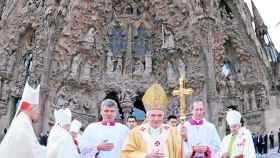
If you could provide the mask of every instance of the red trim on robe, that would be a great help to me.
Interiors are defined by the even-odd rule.
[[[23,110],[27,110],[30,106],[30,104],[28,102],[24,101],[21,103],[21,105],[20,109]]]

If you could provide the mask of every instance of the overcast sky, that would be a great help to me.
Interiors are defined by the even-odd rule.
[[[276,26],[278,25],[276,24],[280,22],[280,0],[253,0],[261,15],[266,25],[268,26],[268,30],[273,42],[274,42],[276,49],[277,47],[278,52],[280,52],[280,25]],[[245,0],[247,3],[250,9],[251,9],[251,0]]]

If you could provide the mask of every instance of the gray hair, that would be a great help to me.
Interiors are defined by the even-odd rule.
[[[102,101],[101,105],[101,109],[103,109],[105,107],[113,107],[117,108],[117,102],[112,99],[106,99]]]
[[[194,103],[201,102],[202,102],[202,103],[204,107],[204,102],[203,98],[200,98],[200,97],[192,101],[191,108],[192,111],[194,107]]]

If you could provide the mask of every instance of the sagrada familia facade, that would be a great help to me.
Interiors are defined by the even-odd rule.
[[[167,115],[179,115],[179,98],[172,95],[172,91],[179,87],[179,77],[183,75],[188,80],[187,85],[194,91],[192,96],[186,96],[188,113],[191,102],[197,98],[203,99],[206,107],[206,117],[214,123],[221,134],[225,134],[226,125],[225,118],[225,112],[229,107],[233,107],[241,111],[246,125],[254,132],[261,132],[273,130],[279,127],[280,113],[280,56],[269,37],[268,29],[253,2],[252,4],[253,16],[244,0],[14,0],[0,0],[0,131],[8,127],[14,115],[17,103],[20,99],[25,82],[28,81],[34,86],[41,84],[40,104],[41,110],[41,119],[36,125],[37,131],[47,131],[54,122],[52,113],[54,109],[67,107],[71,109],[74,117],[82,121],[84,125],[99,119],[99,105],[104,98],[114,98],[118,103],[120,119],[126,118],[136,109],[144,111],[141,99],[147,88],[153,83],[157,82],[163,86],[169,97],[169,106]]]

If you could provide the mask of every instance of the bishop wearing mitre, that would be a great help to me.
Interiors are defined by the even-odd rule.
[[[40,145],[36,136],[33,128],[32,123],[38,121],[40,112],[39,103],[39,94],[40,86],[34,89],[26,82],[20,103],[16,112],[14,119],[13,119],[8,131],[0,145],[0,157],[3,158],[46,158],[47,154],[46,147]]]
[[[135,129],[130,130],[122,149],[121,154],[121,158],[182,158],[182,147],[184,144],[184,139],[176,130],[176,128],[173,128],[163,123],[164,116],[167,109],[168,101],[167,96],[163,88],[158,84],[154,84],[147,90],[142,100],[144,104],[147,114],[146,122],[141,125],[134,128]]]

